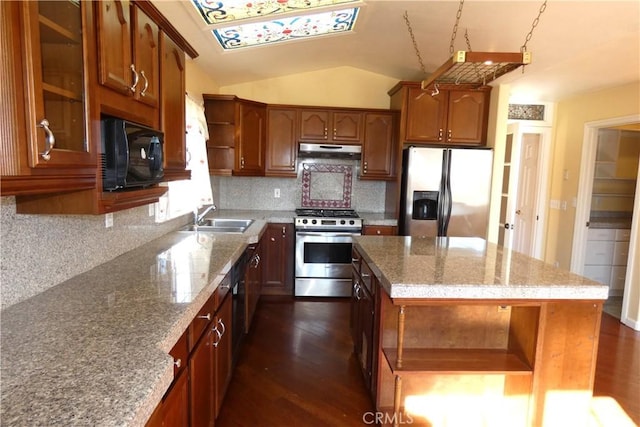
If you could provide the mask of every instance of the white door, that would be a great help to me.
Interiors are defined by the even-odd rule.
[[[516,209],[513,216],[514,226],[512,248],[517,251],[526,254],[530,256],[534,256],[535,239],[536,224],[539,218],[537,210],[537,202],[539,174],[539,160],[541,133],[521,132],[518,138],[521,144],[519,165]]]
[[[520,142],[521,136],[520,127],[517,123],[508,125],[507,130],[505,148],[503,177],[501,195],[501,203],[499,223],[500,228],[498,238],[498,243],[506,248],[512,248],[514,231],[515,226],[514,221],[516,206],[516,201],[518,186],[518,170]]]
[[[538,232],[541,216],[540,195],[541,191],[541,162],[544,139],[548,137],[548,131],[542,128],[524,127],[515,122],[507,126],[500,215],[498,243],[503,246],[533,257],[540,257],[541,240]]]

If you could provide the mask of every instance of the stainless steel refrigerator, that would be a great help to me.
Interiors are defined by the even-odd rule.
[[[486,148],[426,148],[410,147],[403,150],[403,169],[399,226],[401,235],[414,236],[487,237],[493,158],[493,150]]]

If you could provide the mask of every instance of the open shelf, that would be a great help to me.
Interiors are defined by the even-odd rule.
[[[509,374],[530,375],[533,369],[515,354],[503,349],[465,349],[461,348],[443,349],[419,349],[407,348],[403,349],[403,359],[402,367],[397,367],[397,348],[382,348],[393,374],[409,373],[470,374]]]
[[[55,22],[44,16],[40,15],[39,18],[39,22],[41,25],[41,38],[44,43],[63,44],[71,43],[74,44],[81,44],[81,33],[75,33],[68,30]]]
[[[48,98],[48,94],[51,94],[55,96],[65,98],[69,101],[83,102],[82,93],[78,93],[65,89],[59,87],[48,83],[42,82],[43,89],[45,92],[45,98]]]

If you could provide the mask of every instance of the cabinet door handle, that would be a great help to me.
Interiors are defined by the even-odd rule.
[[[144,81],[144,85],[142,91],[140,92],[140,96],[146,96],[146,92],[149,86],[149,82],[143,70],[141,71],[140,72],[140,76],[141,75]]]
[[[284,225],[282,228],[282,236],[285,237],[286,235],[286,228]]]
[[[200,315],[196,317],[199,319],[205,319],[209,321],[210,319],[211,321],[211,315],[212,314],[208,313],[205,315]]]
[[[439,141],[441,141],[443,136],[443,129],[439,129],[438,138]]]
[[[180,368],[182,363],[181,360],[182,359],[175,359],[174,361],[174,365],[176,368]]]
[[[134,65],[135,64],[131,64],[130,67],[131,71],[133,72],[134,80],[132,86],[129,88],[132,93],[135,93],[136,89],[136,87],[139,81],[139,77]]]
[[[39,155],[46,161],[50,160],[50,151],[54,148],[55,144],[55,137],[53,133],[49,127],[50,124],[46,118],[39,121],[38,127],[44,128],[45,136],[45,150]]]
[[[275,242],[275,238],[273,237],[271,237],[270,240],[271,242]]]
[[[220,317],[217,322],[222,328],[222,332],[220,334],[221,338],[226,332],[226,327],[222,319]]]

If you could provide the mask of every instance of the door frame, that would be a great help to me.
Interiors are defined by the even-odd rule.
[[[528,125],[521,121],[511,121],[508,125],[508,129],[514,129],[519,135],[516,139],[514,136],[514,145],[512,148],[512,157],[518,156],[511,164],[516,166],[513,172],[516,179],[514,186],[515,190],[514,194],[509,194],[509,199],[514,198],[514,203],[511,204],[513,208],[512,211],[507,213],[507,219],[513,220],[515,213],[515,201],[517,201],[517,188],[521,177],[520,162],[522,140],[521,135],[528,133],[540,134],[540,141],[538,163],[538,168],[536,180],[537,184],[537,193],[536,210],[538,218],[533,227],[533,251],[532,256],[538,259],[543,259],[543,254],[545,234],[544,232],[548,214],[546,207],[550,171],[551,141],[552,131],[551,127]],[[513,236],[508,238],[512,242]]]
[[[571,271],[581,275],[584,271],[584,262],[586,251],[589,215],[591,208],[591,194],[593,190],[593,178],[596,167],[596,151],[598,147],[598,129],[631,124],[640,122],[640,113],[632,115],[584,123],[584,137],[582,143],[582,159],[580,165],[580,178],[578,182],[578,191],[577,200],[586,200],[590,201],[576,206],[576,217],[573,226],[573,243],[571,247]],[[632,292],[631,287],[639,285],[631,279],[634,263],[632,255],[638,250],[636,243],[640,219],[640,202],[637,198],[640,194],[639,190],[636,185],[636,197],[633,208],[633,219],[631,223],[631,240],[629,248],[629,259],[632,259],[631,266],[627,265],[627,272],[622,299],[622,310],[619,321],[636,330],[640,330],[640,319],[631,319],[631,295],[635,293],[637,296],[638,289]],[[636,181],[640,184],[640,170]],[[633,301],[635,305],[640,305],[640,301]]]
[[[593,180],[595,172],[595,163],[599,129],[625,125],[640,122],[640,114],[588,122],[584,124],[584,132],[577,198],[578,201],[588,201],[584,203],[577,204],[574,225],[570,270],[575,273],[579,274],[583,274],[588,228],[586,225],[589,220],[591,204],[591,195],[593,187]]]

